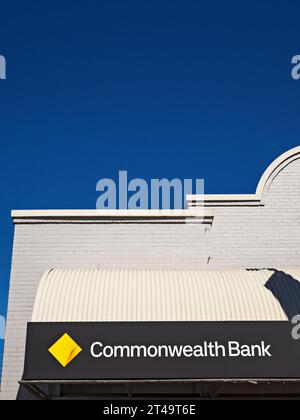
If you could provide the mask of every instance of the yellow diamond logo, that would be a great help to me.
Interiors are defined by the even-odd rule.
[[[66,333],[60,338],[60,339],[51,346],[48,350],[63,367],[66,367],[82,350],[78,344]]]

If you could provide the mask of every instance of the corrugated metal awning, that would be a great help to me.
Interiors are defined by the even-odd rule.
[[[299,313],[300,291],[300,270],[243,270],[165,269],[133,269],[123,270],[117,269],[73,270],[53,269],[46,272],[43,276],[37,292],[32,321],[38,322],[148,321],[283,321],[288,319],[294,314]]]

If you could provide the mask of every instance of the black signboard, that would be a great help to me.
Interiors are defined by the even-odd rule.
[[[292,338],[292,324],[288,322],[110,322],[88,323],[28,323],[24,376],[23,380],[87,380],[122,379],[228,379],[274,378],[283,379],[300,378],[300,341]]]

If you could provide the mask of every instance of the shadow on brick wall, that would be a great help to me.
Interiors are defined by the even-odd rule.
[[[294,278],[290,275],[282,271],[274,270],[274,272],[269,279],[265,285],[268,290],[272,292],[273,296],[277,299],[286,315],[289,320],[290,320],[296,315],[300,314],[300,282]]]

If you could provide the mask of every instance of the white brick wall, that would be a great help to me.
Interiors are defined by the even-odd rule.
[[[232,206],[216,207],[214,220],[211,229],[206,229],[205,225],[200,225],[172,223],[145,223],[85,222],[81,220],[70,223],[66,221],[25,221],[16,224],[15,231],[10,288],[1,395],[2,399],[11,399],[15,398],[23,367],[26,324],[31,319],[32,309],[37,288],[43,272],[52,267],[62,268],[131,267],[178,267],[237,268],[250,267],[254,268],[267,267],[300,267],[300,159],[292,162],[279,173],[263,197],[264,206],[260,207]]]

